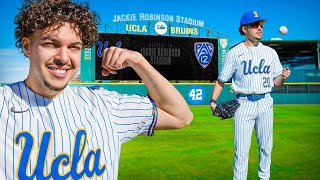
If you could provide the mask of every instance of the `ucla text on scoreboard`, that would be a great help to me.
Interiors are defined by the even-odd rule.
[[[163,35],[193,35],[198,36],[200,32],[200,28],[204,28],[204,21],[202,20],[186,17],[181,15],[163,14],[141,13],[134,14],[114,14],[112,21],[114,23],[125,23],[125,31],[135,33],[135,34],[139,33],[143,33]],[[144,21],[146,23],[140,23]]]

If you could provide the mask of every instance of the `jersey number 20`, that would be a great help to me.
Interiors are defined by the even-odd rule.
[[[263,77],[263,86],[266,88],[271,87],[270,82],[270,77]]]

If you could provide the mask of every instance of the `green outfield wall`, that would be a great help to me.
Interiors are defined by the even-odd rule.
[[[320,82],[305,82],[301,83],[295,82],[286,82],[283,86],[275,88],[271,95],[274,99],[274,104],[320,104]],[[190,105],[208,105],[211,98],[212,90],[214,86],[214,83],[172,83],[174,86],[182,95],[188,103]],[[68,85],[73,86],[84,86],[88,87],[95,86],[99,86],[109,90],[110,91],[116,91],[123,94],[130,94],[147,95],[147,89],[143,83],[123,83],[89,82],[85,83],[79,82],[72,82]],[[231,83],[225,83],[225,86],[218,100],[218,104],[224,101],[230,100],[235,98],[235,94],[232,93]],[[0,83],[0,87],[9,84],[7,83]]]
[[[276,88],[272,94],[275,104],[320,104],[320,83],[316,82],[312,83],[285,83],[283,86]],[[189,105],[208,105],[211,98],[212,90],[215,84],[211,83],[173,83],[174,87],[181,93]],[[100,86],[107,89],[112,91],[116,91],[120,93],[128,94],[132,94],[147,95],[147,89],[143,83],[79,83],[70,83],[70,85],[93,86]],[[230,100],[235,98],[235,94],[233,94],[231,87],[231,83],[225,83],[225,86],[218,100],[218,104],[223,101]]]

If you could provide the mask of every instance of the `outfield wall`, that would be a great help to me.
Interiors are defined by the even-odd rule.
[[[283,86],[275,88],[271,96],[274,98],[274,104],[320,104],[320,82],[298,83],[293,83],[287,82]],[[174,87],[181,93],[189,105],[208,105],[211,98],[212,90],[215,84],[211,83],[173,83]],[[94,82],[84,83],[73,82],[68,85],[89,86],[100,86],[107,89],[111,91],[116,91],[123,94],[132,94],[147,95],[147,89],[143,83],[103,83]],[[231,83],[225,83],[225,86],[218,100],[218,104],[224,101],[230,100],[235,98],[235,96],[232,92]],[[0,83],[0,87],[5,85],[8,83]]]
[[[274,104],[320,104],[320,83],[285,83],[282,87],[276,88],[272,95],[274,98]],[[188,103],[190,105],[208,105],[211,98],[212,89],[215,85],[212,83],[173,83],[174,87],[181,93]],[[100,86],[110,90],[116,91],[120,93],[129,94],[133,94],[146,95],[147,91],[145,85],[142,83],[84,83],[70,83],[70,85],[93,86]],[[229,100],[236,98],[232,92],[231,87],[231,83],[225,83],[225,86],[218,100],[218,103]]]

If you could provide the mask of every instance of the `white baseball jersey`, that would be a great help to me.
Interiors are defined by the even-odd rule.
[[[24,82],[19,82],[6,86],[0,88],[0,131],[2,135],[0,137],[0,177],[5,180],[26,179],[117,179],[121,144],[130,140],[140,134],[153,135],[153,131],[157,120],[157,108],[149,98],[136,95],[127,95],[99,88],[68,86],[64,89],[63,93],[56,98],[52,99],[45,98],[37,94],[28,88]]]
[[[225,82],[232,78],[232,87],[235,94],[261,94],[270,93],[274,86],[273,79],[282,74],[282,66],[280,62],[279,58],[275,50],[259,42],[259,45],[255,47],[248,47],[242,42],[228,51],[227,55],[223,63],[222,69],[219,75],[218,80],[222,82]]]

